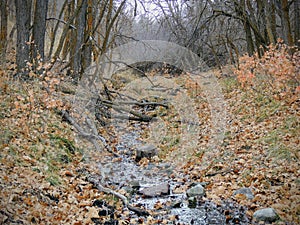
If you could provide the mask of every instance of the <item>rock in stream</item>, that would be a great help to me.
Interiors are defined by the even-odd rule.
[[[156,146],[140,142],[138,132],[127,132],[120,140],[117,147],[122,151],[126,150],[134,151],[138,148],[137,157],[133,158],[133,154],[126,154],[122,160],[114,160],[113,156],[107,158],[100,162],[103,178],[107,185],[111,185],[120,189],[124,189],[128,194],[130,204],[140,207],[152,212],[151,216],[159,220],[168,219],[171,215],[176,220],[170,224],[195,224],[200,225],[221,224],[239,224],[243,225],[250,224],[246,212],[246,208],[230,201],[225,201],[218,205],[204,198],[205,194],[205,188],[202,184],[197,184],[189,189],[185,192],[178,194],[173,193],[174,187],[179,187],[186,184],[172,180],[169,176],[172,171],[172,166],[166,163],[155,164],[149,163],[149,165],[144,167],[137,165],[136,161],[141,158],[146,157],[152,157],[156,152]],[[130,218],[142,218],[133,213]],[[142,220],[146,221],[146,217]]]

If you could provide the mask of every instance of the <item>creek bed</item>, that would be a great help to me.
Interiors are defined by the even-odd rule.
[[[141,128],[136,122],[129,131],[121,132],[119,136],[119,142],[115,145],[122,158],[121,160],[115,160],[113,156],[104,158],[100,165],[105,183],[119,190],[124,189],[129,195],[129,202],[134,205],[141,207],[151,212],[151,216],[162,221],[172,218],[169,224],[197,224],[201,225],[216,224],[250,224],[248,217],[246,215],[246,208],[234,202],[224,200],[221,204],[217,205],[213,202],[202,197],[187,198],[186,193],[173,193],[174,188],[185,184],[172,180],[169,175],[174,172],[174,167],[167,163],[150,163],[146,166],[140,166],[134,161],[132,157],[134,149],[137,145],[145,144],[140,140]],[[161,196],[145,197],[141,193],[144,188],[153,187],[167,182],[169,186],[169,193]],[[130,218],[139,218],[141,217],[133,213]],[[146,222],[146,217],[142,219]]]

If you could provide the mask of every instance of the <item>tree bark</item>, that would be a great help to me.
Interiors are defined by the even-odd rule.
[[[107,29],[106,27],[105,35],[102,46],[102,53],[105,53],[107,49],[109,46],[109,38],[112,31],[113,25],[114,25],[117,18],[121,12],[122,9],[126,2],[126,0],[124,0],[119,6],[117,10],[116,11],[115,15],[111,18],[111,12],[113,7],[112,0],[111,3],[109,6],[109,12],[107,17],[107,21],[110,21],[107,24]]]
[[[298,47],[299,49],[300,47],[300,0],[295,0],[294,3],[294,39],[295,43]]]
[[[250,56],[252,56],[255,50],[254,47],[254,45],[251,32],[251,28],[248,22],[244,22],[244,28],[246,37],[247,47],[247,51]]]
[[[273,1],[273,0],[266,4],[266,29],[268,37],[269,43],[275,44],[276,42],[276,18],[275,5]]]
[[[46,22],[48,7],[48,0],[37,0],[36,3],[34,16],[33,27],[33,41],[34,45],[33,46],[33,59],[35,63],[38,63],[39,59],[44,60],[45,54],[44,56],[45,38],[46,26]]]
[[[235,8],[236,11],[239,17],[240,16],[242,19],[242,21],[245,33],[247,46],[247,51],[250,56],[253,55],[254,51],[255,51],[254,46],[251,30],[251,26],[247,17],[246,18],[245,0],[242,0],[238,3],[236,3]]]
[[[61,58],[63,60],[65,60],[70,52],[71,47],[75,44],[73,43],[72,42],[72,36],[75,36],[75,31],[74,29],[70,29],[68,28],[66,32],[66,36],[64,37],[62,35],[60,42],[63,41],[64,45],[63,43]],[[66,24],[71,23],[69,24],[73,23],[75,11],[75,1],[72,0],[67,3],[67,5],[66,9],[64,13],[64,20],[66,21],[70,21]],[[63,40],[62,37],[65,38]],[[65,0],[67,1],[69,0]]]
[[[60,21],[59,21],[62,17],[65,10],[66,6],[68,2],[68,0],[65,0],[63,4],[60,12],[59,15],[58,19],[59,19],[56,24],[53,31],[51,36],[51,40],[50,40],[51,42],[49,51],[48,56],[49,60],[51,58],[53,51],[54,46],[56,39],[56,37],[59,26]],[[64,20],[67,21],[69,20]]]
[[[7,0],[1,0],[0,3],[1,22],[0,35],[0,65],[4,63],[6,58],[7,38],[7,26],[8,22],[7,17],[8,17],[7,4]]]
[[[291,30],[289,14],[289,4],[288,0],[281,0],[281,13],[282,17],[281,18],[282,24],[282,29],[284,40],[289,46],[292,46],[293,44],[293,40]],[[300,18],[296,18],[294,19],[298,19]]]
[[[71,13],[68,18],[67,22],[64,27],[61,35],[60,38],[58,45],[53,57],[53,60],[56,61],[59,57],[63,48],[68,50],[70,43],[66,41],[66,38],[69,33],[69,29],[74,27],[72,25],[74,19],[79,14],[81,7],[81,5],[79,5],[76,9],[72,10],[75,12],[71,15]],[[68,11],[69,9],[70,11],[69,6],[73,4],[74,0],[73,2],[72,0],[68,7]],[[67,50],[65,54],[69,53],[68,52]],[[77,29],[76,27],[75,29]],[[64,52],[63,53],[64,55]]]
[[[84,37],[85,43],[83,47],[83,51],[82,66],[83,70],[84,70],[90,66],[92,62],[92,43],[91,39],[93,28],[95,24],[95,20],[96,14],[95,10],[93,10],[94,0],[87,0],[87,5],[88,3],[87,10],[87,24]]]
[[[82,51],[84,43],[84,34],[86,26],[86,19],[87,5],[87,1],[85,0],[80,0],[79,2],[78,0],[78,5],[82,5],[81,6],[78,16],[76,20],[76,34],[74,42],[74,46],[71,52],[71,67],[72,73],[74,77],[76,80],[80,78],[80,74],[82,70],[81,64],[82,56]]]
[[[30,34],[30,30],[31,8],[31,0],[15,0],[16,11],[16,15],[17,37],[17,47],[16,58],[17,68],[18,74],[21,74],[25,72],[24,69],[26,65],[26,64],[30,59],[30,47],[29,42]]]

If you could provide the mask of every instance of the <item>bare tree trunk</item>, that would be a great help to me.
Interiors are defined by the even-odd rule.
[[[78,16],[79,13],[81,8],[81,5],[79,5],[75,10],[74,8],[74,13],[71,15],[70,16],[66,24],[65,25],[60,38],[57,49],[56,50],[53,57],[54,61],[56,61],[59,57],[64,46],[65,46],[69,47],[67,46],[71,43],[67,42],[66,44],[65,40],[67,35],[68,35],[69,29],[73,27],[72,25],[71,25],[75,17]]]
[[[228,50],[227,50],[230,57],[230,60],[231,64],[235,65],[237,62],[237,67],[239,67],[238,61],[239,57],[239,53],[238,49],[235,45],[233,41],[227,36],[225,41],[224,39],[224,44],[226,45]],[[234,57],[234,55],[232,51],[234,51],[235,55]]]
[[[276,18],[275,5],[273,1],[274,0],[272,0],[267,4],[266,5],[266,29],[268,37],[269,42],[273,44],[277,43],[276,42]]]
[[[247,17],[246,16],[245,4],[245,0],[241,0],[238,5],[237,3],[236,6],[236,11],[238,15],[242,18],[243,25],[245,33],[247,46],[247,51],[249,55],[253,55],[254,51],[255,51],[254,46],[251,30],[251,26]]]
[[[8,17],[7,4],[7,0],[1,0],[0,3],[1,22],[0,35],[0,65],[4,62],[5,62],[6,57],[7,39],[7,26],[8,22],[7,17]]]
[[[44,61],[44,56],[45,38],[46,26],[46,22],[48,7],[48,0],[37,0],[36,3],[34,16],[33,27],[33,37],[34,47],[32,53],[33,51],[33,58],[35,63],[39,63],[38,62],[40,58]]]
[[[55,21],[48,23],[47,25],[49,40],[50,46],[49,44],[50,50],[53,41],[55,38],[55,29],[56,25],[60,22],[59,19],[61,19],[57,17],[57,0],[50,0],[52,1],[48,3],[48,8],[47,19],[48,21],[53,18],[53,20],[55,20],[54,18],[58,18],[58,20],[54,22]],[[47,56],[45,56],[45,58],[50,59],[49,54],[50,51],[49,51]]]
[[[68,29],[65,37],[64,38],[64,44],[63,46],[61,59],[64,60],[68,57],[67,56],[70,52],[70,50],[74,44],[73,42],[72,44],[72,36],[76,36],[74,35],[76,34],[74,29]],[[73,0],[68,2],[66,10],[64,14],[64,20],[67,21],[73,22],[74,18],[75,8],[75,1]],[[65,0],[67,1],[69,0]]]
[[[59,19],[56,24],[54,28],[53,32],[51,32],[51,38],[50,42],[51,41],[48,57],[50,59],[52,55],[54,46],[56,39],[57,32],[59,27],[59,23],[61,23],[60,19],[62,18],[63,13],[65,10],[65,8],[68,2],[68,0],[65,0],[60,12],[59,15],[58,19]],[[67,21],[66,19],[65,21]]]
[[[108,5],[109,0],[105,0],[101,2],[101,6],[99,10],[99,14],[98,18],[99,18],[90,35],[93,36],[95,36],[96,31],[100,29],[100,25],[102,21],[103,21],[105,16],[104,16],[106,9],[107,3]],[[100,51],[95,48],[92,47],[92,51],[94,56],[94,60],[96,60],[101,53]],[[101,42],[101,38],[99,34],[97,37],[97,43],[99,43]]]
[[[281,0],[281,12],[282,18],[281,16],[282,26],[283,36],[286,43],[290,46],[294,45],[293,44],[293,40],[291,30],[289,14],[289,5],[288,0]]]
[[[109,13],[107,18],[109,22],[106,29],[105,35],[102,46],[102,53],[106,52],[106,51],[109,46],[109,38],[114,24],[122,9],[126,1],[127,0],[124,0],[119,6],[117,10],[116,11],[115,15],[111,18],[111,13]],[[109,11],[111,11],[113,6],[114,5],[110,4],[109,9]]]
[[[88,0],[87,3],[88,4],[87,9],[87,27],[85,33],[85,38],[84,36],[85,43],[83,47],[83,51],[82,66],[83,70],[84,70],[90,66],[92,61],[92,44],[91,37],[94,25],[95,25],[95,19],[94,19],[96,16],[95,10],[93,10],[94,0]]]
[[[257,4],[258,17],[257,20],[258,26],[261,32],[263,32],[265,40],[267,40],[268,43],[268,37],[266,27],[266,14],[265,10],[266,8],[266,4],[265,6],[266,1],[262,0],[256,0]]]
[[[29,42],[30,34],[30,30],[31,8],[31,0],[15,0],[16,11],[16,15],[17,37],[17,50],[16,57],[17,69],[19,74],[23,72],[27,62],[30,60],[30,47]]]
[[[71,68],[73,75],[76,80],[80,78],[80,74],[82,70],[81,64],[82,56],[82,51],[84,43],[84,35],[86,24],[87,0],[81,0],[77,3],[82,6],[81,7],[78,16],[76,20],[76,31],[75,42],[74,47],[71,52]]]
[[[294,3],[294,39],[295,43],[298,47],[299,49],[300,47],[300,0],[295,0]]]
[[[247,51],[250,56],[253,55],[254,51],[255,51],[254,46],[254,45],[251,32],[251,28],[248,22],[244,22],[244,28],[246,36],[247,47]]]

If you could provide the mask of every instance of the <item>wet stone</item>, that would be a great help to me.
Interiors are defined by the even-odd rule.
[[[197,184],[197,185],[189,189],[188,189],[186,193],[188,197],[203,196],[205,196],[205,190],[201,184]]]
[[[149,158],[147,159],[151,158],[157,154],[157,147],[155,145],[151,144],[147,144],[145,145],[139,146],[136,150],[136,155],[135,159],[137,162],[141,160],[143,158]]]
[[[258,221],[273,222],[279,219],[279,217],[273,208],[263,208],[265,209],[258,210],[253,214],[253,218]]]
[[[116,186],[121,187],[126,191],[129,203],[137,207],[141,207],[146,209],[153,210],[153,218],[161,220],[168,220],[172,214],[175,219],[174,224],[195,224],[199,225],[218,224],[230,224],[249,225],[250,223],[246,213],[247,209],[243,206],[226,200],[217,205],[201,196],[205,196],[205,186],[209,183],[201,182],[195,182],[190,185],[188,193],[169,193],[174,191],[174,187],[180,187],[184,183],[173,180],[166,174],[173,173],[173,164],[163,163],[150,163],[144,167],[139,166],[132,158],[132,154],[137,155],[137,159],[145,157],[149,158],[155,156],[157,150],[156,146],[149,144],[143,145],[139,138],[139,130],[142,127],[136,126],[137,129],[132,132],[125,132],[121,137],[119,146],[120,150],[129,151],[130,155],[121,152],[125,159],[121,161],[115,161],[113,157],[108,157],[105,161],[101,161],[101,168],[104,174],[107,184],[111,183]],[[110,216],[111,219],[115,219],[114,214],[110,214],[110,208],[103,202],[99,201],[95,201],[93,206],[98,206],[102,214]],[[146,215],[132,214],[128,217],[133,218],[140,217],[141,221],[147,221]],[[118,224],[111,220],[109,224]],[[137,148],[134,146],[141,146]]]
[[[145,188],[141,191],[141,195],[142,194],[146,197],[155,197],[163,195],[168,195],[170,192],[170,185],[167,183],[163,183],[161,184]]]

